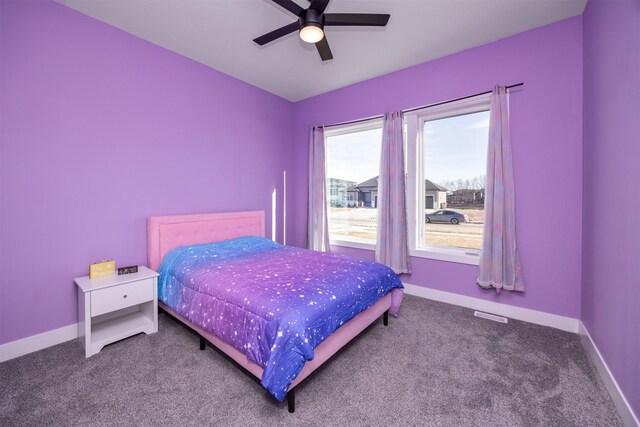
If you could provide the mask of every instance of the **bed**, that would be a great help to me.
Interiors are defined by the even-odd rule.
[[[148,217],[148,255],[149,267],[159,272],[159,307],[200,335],[200,350],[205,350],[207,340],[259,379],[264,387],[278,400],[287,399],[289,412],[295,412],[295,387],[354,337],[382,316],[384,325],[388,325],[388,313],[397,314],[402,297],[402,284],[389,268],[373,262],[326,254],[280,245],[264,238],[264,211]]]

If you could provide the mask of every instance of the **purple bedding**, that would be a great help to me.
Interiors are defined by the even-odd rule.
[[[306,361],[313,359],[313,350],[334,331],[394,289],[402,289],[403,285],[391,269],[379,263],[285,246],[257,237],[244,237],[221,242],[175,248],[164,257],[159,270],[159,299],[185,318],[230,344],[264,369],[261,384],[279,400],[283,400],[291,384],[302,369]],[[394,304],[390,311],[394,315],[399,308],[400,298],[393,298]]]

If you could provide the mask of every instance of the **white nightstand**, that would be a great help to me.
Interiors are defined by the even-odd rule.
[[[158,327],[157,302],[157,281],[158,273],[140,265],[138,272],[119,276],[115,275],[92,280],[87,276],[76,278],[75,282],[78,287],[78,299],[79,335],[84,342],[86,358],[98,353],[106,345],[142,332],[148,334],[157,332]]]

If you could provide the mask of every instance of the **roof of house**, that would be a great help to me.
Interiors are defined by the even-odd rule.
[[[375,177],[358,184],[357,183],[357,187],[377,187],[378,185],[378,176]]]
[[[378,176],[377,176],[370,179],[349,187],[348,186],[347,191],[355,192],[364,190],[368,190],[377,189],[378,185]]]
[[[425,191],[430,191],[428,190],[435,191],[443,191],[447,193],[448,189],[444,187],[429,180],[425,179]]]
[[[356,192],[362,189],[372,190],[373,189],[377,189],[379,176],[375,177],[347,188],[347,191]],[[444,187],[429,180],[425,179],[425,191],[442,191],[447,192],[448,190]]]

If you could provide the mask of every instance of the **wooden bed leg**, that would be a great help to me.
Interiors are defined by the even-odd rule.
[[[295,411],[295,388],[291,388],[288,392],[286,396],[288,405],[288,412],[290,413],[294,413]]]
[[[389,310],[386,310],[383,315],[383,324],[384,326],[388,326],[389,318]]]
[[[206,346],[206,342],[204,337],[202,336],[200,336],[200,350],[205,350]]]

